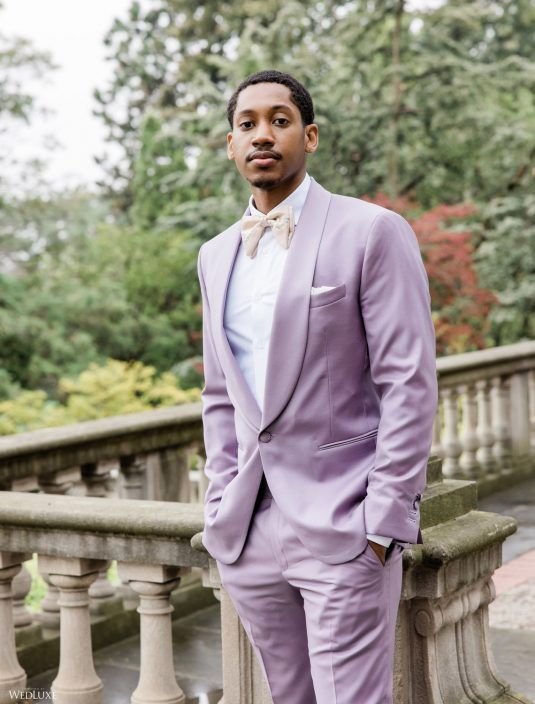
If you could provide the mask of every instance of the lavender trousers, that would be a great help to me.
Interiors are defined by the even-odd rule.
[[[349,561],[334,565],[325,563],[311,556],[280,511],[268,489],[264,488],[258,498],[243,551],[236,562],[227,565],[217,561],[222,584],[234,605],[264,673],[274,704],[392,704],[395,627],[401,591],[403,546],[397,543],[390,545],[384,567],[368,543],[364,551]]]

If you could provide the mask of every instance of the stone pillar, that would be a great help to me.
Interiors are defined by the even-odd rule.
[[[511,436],[513,460],[516,464],[523,464],[529,457],[531,446],[530,410],[529,393],[528,372],[520,372],[512,375],[509,382],[510,399]]]
[[[93,462],[81,465],[81,479],[86,489],[86,496],[99,497],[107,497],[107,488],[110,477],[110,470],[108,466]]]
[[[208,488],[209,482],[208,478],[205,473],[204,469],[206,462],[206,453],[205,448],[203,443],[200,443],[198,449],[198,460],[197,465],[199,474],[198,483],[198,494],[197,499],[199,503],[203,504],[207,488]]]
[[[479,449],[477,453],[478,460],[485,474],[488,475],[492,474],[496,468],[495,459],[493,455],[493,447],[495,440],[492,428],[491,401],[490,392],[490,384],[488,379],[481,379],[476,382],[478,416],[477,434],[479,441]]]
[[[154,704],[164,702],[168,704],[185,704],[185,695],[178,685],[176,679],[173,659],[171,614],[174,610],[170,603],[170,593],[179,585],[181,575],[187,572],[188,568],[165,566],[119,563],[118,571],[121,578],[129,581],[131,587],[140,597],[140,605],[137,610],[140,615],[140,672],[138,685],[131,698],[131,704]]]
[[[462,440],[463,452],[460,458],[460,465],[465,476],[471,478],[476,478],[481,472],[481,468],[476,456],[479,446],[479,441],[477,431],[477,408],[474,389],[472,385],[468,384],[464,384],[459,387],[462,405]]]
[[[442,437],[441,407],[440,402],[437,406],[437,410],[434,422],[433,431],[433,436],[432,445],[431,449],[430,454],[442,458],[444,457],[444,452],[441,441]]]
[[[107,561],[103,569],[101,569],[95,582],[90,586],[89,593],[91,600],[90,611],[95,614],[104,614],[114,610],[118,610],[121,603],[121,597],[117,595],[114,587],[110,583],[107,577],[107,570],[111,562]],[[81,475],[82,481],[86,488],[86,496],[104,498],[108,497],[109,485],[111,478],[111,467],[110,463],[93,463],[81,464]]]
[[[395,658],[394,701],[398,704],[459,704],[463,702],[478,702],[482,704],[529,704],[528,700],[513,691],[496,673],[490,646],[488,628],[488,606],[495,595],[491,574],[501,565],[502,541],[517,528],[513,518],[473,510],[463,516],[423,531],[424,544],[405,551],[403,589],[397,624],[397,643]]]
[[[154,475],[154,481],[151,494],[147,497],[156,500],[173,501],[189,503],[191,499],[190,481],[189,474],[189,455],[188,448],[184,447],[171,447],[163,450],[158,453],[158,460]]]
[[[30,593],[32,581],[31,576],[25,565],[22,565],[22,568],[14,578],[12,583],[13,601],[13,614],[15,629],[21,629],[32,625],[33,620],[32,615],[27,609],[25,603],[26,596]]]
[[[512,468],[511,457],[511,445],[510,424],[508,416],[508,380],[500,376],[497,376],[492,379],[492,390],[491,397],[492,409],[493,431],[495,439],[494,449],[494,454],[499,473],[504,474],[511,472]]]
[[[531,369],[528,373],[528,392],[529,396],[530,416],[531,440],[531,446],[532,452],[535,452],[535,370]]]
[[[460,476],[459,458],[462,452],[462,446],[459,440],[458,433],[458,397],[456,388],[446,388],[438,390],[442,399],[444,414],[444,426],[442,446],[444,453],[444,460],[443,469],[445,476],[450,477]]]
[[[41,612],[37,614],[36,618],[41,622],[44,635],[51,635],[58,631],[60,627],[59,589],[51,583],[49,576],[46,572],[40,571],[41,576],[47,585],[47,592],[41,603]]]
[[[63,558],[39,555],[38,559],[40,567],[48,574],[50,582],[60,590],[59,604],[60,608],[60,661],[58,673],[51,687],[55,701],[59,704],[102,704],[102,683],[94,668],[91,641],[91,633],[88,588],[97,579],[99,571],[105,566],[106,561],[77,558]]]
[[[7,704],[15,701],[10,693],[14,690],[24,690],[26,686],[26,674],[20,665],[17,658],[15,640],[15,630],[13,620],[12,593],[12,580],[20,570],[23,562],[31,558],[30,554],[20,553],[0,552],[0,704]]]
[[[146,458],[137,456],[122,456],[120,459],[120,470],[122,478],[121,498],[134,499],[144,499],[145,476],[146,470]]]
[[[40,622],[42,626],[44,635],[53,635],[60,627],[60,610],[58,602],[59,596],[59,590],[50,581],[47,574],[40,572],[41,576],[47,585],[47,592],[41,603],[41,611],[35,615],[36,620]],[[77,467],[71,469],[52,472],[38,477],[39,487],[43,493],[49,494],[66,495],[72,488],[81,475],[81,468]]]

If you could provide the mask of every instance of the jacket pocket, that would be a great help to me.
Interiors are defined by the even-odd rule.
[[[376,436],[378,432],[378,428],[360,435],[345,439],[325,444],[319,445],[318,448],[319,450],[328,449],[339,446],[349,444],[356,443],[367,439]]]
[[[329,290],[323,291],[316,294],[310,294],[310,308],[323,306],[336,301],[346,296],[346,287],[345,282]]]

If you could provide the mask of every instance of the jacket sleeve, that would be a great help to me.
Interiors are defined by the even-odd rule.
[[[234,419],[234,408],[228,396],[225,377],[214,347],[210,323],[210,309],[202,271],[202,245],[198,256],[197,267],[202,297],[202,317],[204,385],[201,395],[203,431],[206,460],[204,471],[209,481],[205,496],[204,509],[206,522],[211,522],[215,517],[224,489],[237,473],[237,440]]]
[[[373,221],[366,244],[361,278],[360,301],[367,341],[371,378],[380,398],[380,416],[374,465],[368,476],[367,494],[364,500],[366,533],[390,536],[402,542],[416,543],[419,529],[419,504],[426,482],[426,469],[432,441],[432,432],[438,401],[435,331],[431,314],[429,284],[415,233],[403,217],[386,209]]]

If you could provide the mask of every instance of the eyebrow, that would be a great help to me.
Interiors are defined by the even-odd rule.
[[[277,104],[272,106],[271,106],[270,110],[273,111],[281,110],[285,110],[292,113],[291,107],[286,104]],[[246,114],[252,114],[256,113],[256,110],[252,108],[248,109],[244,109],[239,112],[236,117],[239,117]]]

